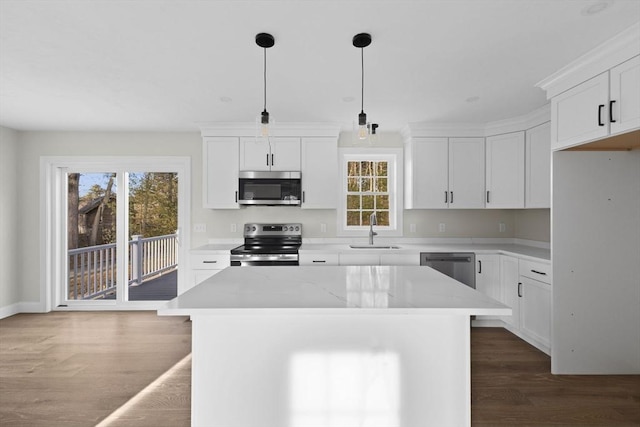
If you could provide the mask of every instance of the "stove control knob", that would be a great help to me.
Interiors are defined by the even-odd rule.
[[[256,227],[254,225],[252,228],[252,231],[256,231]]]
[[[299,226],[296,226],[295,229],[295,231],[299,231]]]
[[[283,229],[285,230],[283,231],[288,231],[288,227],[286,226],[285,225]]]
[[[246,228],[247,233],[249,230],[250,232],[250,228],[248,225]]]

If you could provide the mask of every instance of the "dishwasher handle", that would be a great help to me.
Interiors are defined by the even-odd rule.
[[[426,262],[464,262],[468,263],[472,262],[471,257],[467,256],[459,257],[434,257],[424,256],[423,259]]]

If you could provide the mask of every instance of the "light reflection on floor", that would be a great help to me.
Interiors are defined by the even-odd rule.
[[[328,352],[304,352],[293,355],[290,367],[290,427],[340,427],[351,426],[374,427],[400,427],[399,409],[400,371],[398,354],[393,352],[341,351]]]

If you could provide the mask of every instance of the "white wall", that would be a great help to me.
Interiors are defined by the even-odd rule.
[[[18,231],[24,244],[18,249],[18,256],[22,259],[33,259],[34,254],[38,254],[41,234],[40,225],[39,163],[41,156],[98,156],[102,155],[117,156],[165,155],[190,156],[192,160],[191,224],[206,223],[207,233],[191,233],[191,246],[196,247],[206,244],[211,238],[242,239],[242,224],[249,222],[301,222],[305,225],[304,237],[321,238],[336,238],[336,210],[306,210],[288,207],[251,207],[235,210],[210,210],[202,208],[202,140],[199,133],[105,132],[19,132],[17,136],[20,149],[18,155],[21,166],[18,171],[18,180],[9,181],[15,193],[14,182],[18,182],[18,191],[21,196],[20,221]],[[471,237],[510,238],[517,237],[517,228],[523,229],[522,221],[516,228],[517,210],[404,210],[404,236],[417,238],[430,237]],[[31,265],[26,265],[19,273],[22,301],[40,301],[40,280],[39,271]],[[402,139],[399,133],[383,133],[376,146],[402,147]],[[532,231],[523,234],[533,240],[548,241],[548,233]],[[339,146],[348,146],[353,144],[349,134],[340,136]],[[443,234],[437,230],[440,223],[446,223],[446,230]],[[501,233],[498,226],[500,222],[506,224],[506,231]],[[322,233],[320,227],[321,222],[327,225],[327,233]],[[410,224],[416,224],[416,233],[410,233]],[[231,224],[236,224],[237,232],[231,232]]]
[[[0,285],[0,318],[15,313],[17,309],[16,304],[20,302],[20,290],[18,285],[19,269],[19,236],[18,232],[19,222],[19,191],[15,181],[19,169],[18,164],[18,135],[16,131],[0,126],[0,237]]]

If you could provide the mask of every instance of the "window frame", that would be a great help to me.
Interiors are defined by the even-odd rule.
[[[373,226],[378,236],[402,236],[403,228],[402,224],[403,214],[403,148],[354,148],[339,148],[340,168],[340,182],[339,199],[336,230],[338,236],[366,237],[370,226],[347,226],[347,165],[351,161],[387,161],[388,172],[389,214],[389,226]]]

